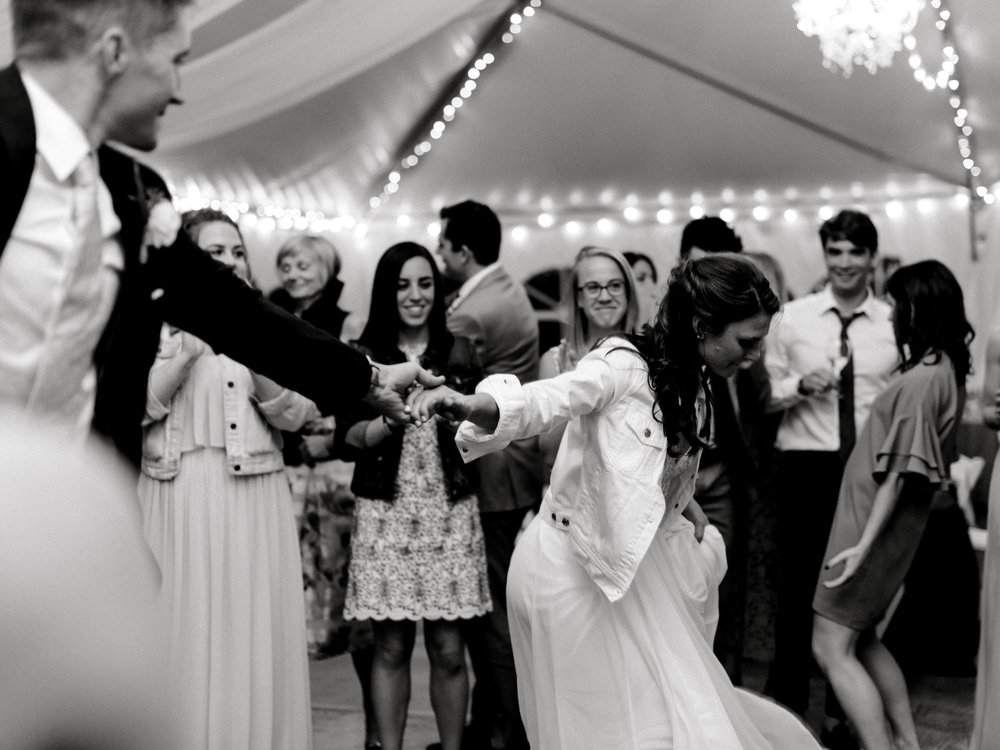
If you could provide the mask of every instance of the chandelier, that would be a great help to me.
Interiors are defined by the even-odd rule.
[[[890,67],[894,53],[901,49],[903,37],[913,31],[924,0],[797,0],[793,4],[798,29],[807,36],[819,38],[824,67],[832,71],[839,68],[846,78],[850,76],[854,65],[862,65],[873,75],[882,67]]]

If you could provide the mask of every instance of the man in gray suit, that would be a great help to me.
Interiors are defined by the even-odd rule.
[[[467,628],[467,638],[476,680],[472,702],[472,720],[463,747],[486,748],[498,739],[507,750],[528,748],[517,706],[516,683],[507,617],[506,592],[507,573],[516,537],[528,509],[538,505],[541,494],[540,458],[536,438],[514,442],[506,449],[476,460],[480,478],[478,500],[485,539],[493,611]],[[538,378],[539,350],[537,322],[525,289],[498,263],[501,235],[500,221],[490,208],[470,200],[442,209],[438,251],[448,277],[462,284],[449,306],[447,322],[450,332],[474,341],[486,374],[512,373],[525,383]]]

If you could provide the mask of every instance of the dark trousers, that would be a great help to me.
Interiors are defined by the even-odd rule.
[[[475,679],[472,697],[470,735],[478,747],[489,748],[492,737],[502,743],[497,746],[512,750],[526,750],[528,744],[518,708],[516,677],[508,622],[506,592],[507,575],[516,537],[528,508],[480,513],[484,533],[492,611],[467,623],[464,629]]]
[[[803,716],[809,705],[810,677],[812,665],[811,639],[813,620],[812,599],[821,569],[838,497],[843,471],[837,452],[785,451],[779,458],[775,482],[778,521],[777,547],[779,567],[777,605],[775,627],[775,654],[767,682],[766,693]],[[832,691],[828,690],[828,711],[840,712],[829,703]]]
[[[713,646],[713,651],[735,685],[742,685],[742,658],[745,624],[747,565],[747,535],[746,500],[741,489],[734,486],[728,467],[720,461],[699,472],[695,495],[696,500],[712,524],[720,531],[725,544],[727,559],[727,571],[719,587],[719,619]]]
[[[980,579],[978,563],[968,535],[968,523],[956,502],[948,492],[935,492],[927,525],[905,580],[903,596],[881,640],[907,674],[967,676],[975,674],[979,631],[979,603]]]

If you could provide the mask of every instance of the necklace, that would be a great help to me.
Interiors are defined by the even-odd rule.
[[[419,362],[420,357],[424,354],[427,346],[426,342],[411,344],[399,343],[399,348],[407,358],[408,361],[415,362]]]

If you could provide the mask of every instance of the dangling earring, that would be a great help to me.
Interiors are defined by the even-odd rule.
[[[698,331],[696,335],[696,337],[699,341],[703,341],[705,339],[705,335],[704,331]]]

